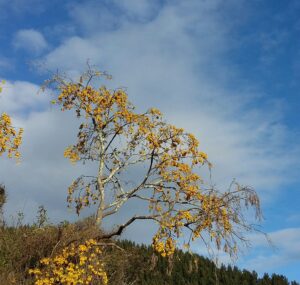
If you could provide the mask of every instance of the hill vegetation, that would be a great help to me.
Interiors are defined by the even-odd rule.
[[[299,285],[296,281],[289,282],[287,278],[281,275],[274,274],[270,276],[266,274],[260,278],[257,273],[239,269],[230,265],[217,268],[212,261],[199,255],[177,250],[172,257],[163,257],[155,252],[151,246],[138,245],[131,241],[123,240],[116,241],[112,240],[97,240],[103,250],[102,261],[108,276],[108,284],[113,285],[129,284],[158,285],[213,285],[217,284],[222,285]],[[1,225],[0,230],[0,284],[21,284],[25,285],[34,284],[34,277],[28,273],[30,268],[38,266],[41,259],[50,256],[54,256],[71,243],[77,244],[91,238],[97,238],[100,230],[94,224],[94,220],[90,218],[74,223],[63,222],[58,225],[45,224],[47,220],[43,208],[40,207],[38,220],[32,225],[23,225],[19,222],[14,226]]]

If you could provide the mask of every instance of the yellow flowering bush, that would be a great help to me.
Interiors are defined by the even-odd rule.
[[[108,284],[108,278],[106,273],[104,264],[101,261],[102,255],[102,251],[94,239],[90,239],[77,246],[73,244],[63,249],[61,253],[53,257],[41,258],[39,267],[29,270],[29,273],[33,275],[35,279],[35,285],[56,285],[54,284],[68,285],[91,284],[104,285]]]
[[[11,119],[9,115],[5,113],[2,113],[0,117],[0,157],[6,151],[9,158],[15,157],[17,159],[21,158],[20,157],[20,153],[18,150],[21,144],[22,140],[23,129],[22,128],[17,132],[14,128],[11,123]]]

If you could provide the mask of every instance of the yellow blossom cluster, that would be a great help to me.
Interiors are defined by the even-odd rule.
[[[71,146],[70,146],[66,148],[64,152],[64,156],[67,158],[69,158],[72,163],[74,163],[80,159],[80,158],[77,151]]]
[[[21,144],[22,140],[23,129],[16,131],[12,125],[10,116],[8,114],[4,113],[0,115],[0,157],[6,151],[9,158],[15,157],[17,159],[21,158],[20,157],[20,153],[18,150]]]
[[[222,196],[218,197],[214,195],[202,194],[198,193],[197,198],[190,203],[194,206],[185,210],[181,209],[170,209],[170,207],[166,209],[158,205],[157,199],[155,202],[155,206],[151,205],[151,209],[155,212],[161,215],[159,230],[153,239],[153,248],[164,256],[172,254],[174,248],[170,244],[172,239],[172,244],[175,244],[175,239],[182,236],[184,227],[191,231],[191,241],[201,237],[204,238],[205,232],[211,239],[219,250],[223,245],[223,250],[233,255],[235,253],[229,250],[234,248],[236,244],[232,239],[233,228],[232,224],[237,222],[234,218],[235,216],[232,211],[230,203],[226,200],[226,196]]]
[[[153,241],[152,245],[153,249],[164,257],[168,256],[173,255],[176,247],[176,241],[170,237],[166,238],[163,241],[161,237],[161,236],[156,235],[153,237]]]
[[[77,246],[72,244],[63,250],[62,253],[55,256],[41,259],[39,267],[29,270],[29,273],[33,275],[35,279],[35,285],[50,285],[59,284],[63,285],[96,284],[101,284],[105,285],[109,282],[105,270],[104,265],[101,261],[101,254],[102,252],[95,240],[91,239]]]

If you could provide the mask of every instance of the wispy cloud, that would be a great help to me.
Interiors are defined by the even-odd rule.
[[[42,33],[36,30],[32,29],[26,29],[22,30],[19,30],[16,34],[13,41],[13,45],[15,49],[22,49],[29,52],[36,54],[38,54],[47,49],[48,45],[47,42]]]
[[[40,87],[32,83],[23,81],[14,81],[16,82],[7,81],[3,87],[3,91],[0,96],[0,100],[1,104],[0,111],[16,114],[18,116],[23,116],[37,110],[45,110],[45,102],[49,101],[46,96],[39,96],[38,94]]]
[[[292,173],[286,175],[288,169],[299,169],[294,158],[299,151],[296,145],[290,145],[288,153],[286,149],[288,132],[281,122],[282,106],[274,101],[263,107],[253,103],[258,102],[263,94],[254,83],[241,84],[242,80],[237,69],[226,62],[226,55],[233,47],[233,42],[230,38],[230,25],[225,24],[220,9],[223,5],[218,1],[203,2],[191,1],[187,4],[180,3],[162,6],[156,14],[143,23],[119,19],[115,29],[108,32],[104,29],[97,32],[98,21],[92,20],[100,8],[92,0],[93,10],[89,10],[89,17],[84,16],[84,9],[73,8],[71,13],[77,20],[77,25],[85,25],[84,20],[89,18],[90,22],[85,35],[68,39],[44,58],[47,66],[51,68],[57,67],[74,72],[83,69],[87,59],[113,74],[117,86],[126,86],[133,101],[143,108],[155,105],[161,108],[170,120],[196,133],[200,139],[203,147],[207,152],[216,167],[214,171],[215,179],[226,184],[234,177],[246,184],[252,185],[262,191],[273,190],[291,179]],[[131,9],[127,2],[122,2],[121,9]],[[107,11],[109,17],[113,17],[117,11]],[[268,113],[264,112],[265,107],[273,111]],[[276,163],[280,157],[280,164]]]
[[[288,264],[291,266],[295,265],[300,259],[300,228],[288,228],[268,233],[273,245],[272,251],[269,247],[262,235],[251,236],[252,244],[253,248],[255,248],[255,256],[242,262],[242,265],[247,268],[255,270],[261,273],[265,271],[274,270],[279,269]]]

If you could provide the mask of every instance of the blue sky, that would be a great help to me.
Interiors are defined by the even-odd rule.
[[[274,251],[259,237],[253,236],[253,247],[245,252],[238,264],[251,270],[275,272],[300,281],[298,269],[300,265],[300,176],[300,129],[299,125],[300,91],[300,5],[298,1],[189,0],[185,1],[128,0],[86,1],[0,0],[0,77],[8,81],[0,98],[0,110],[11,113],[17,125],[25,128],[22,165],[17,166],[3,158],[0,163],[1,179],[9,190],[9,200],[6,210],[8,216],[19,210],[24,210],[29,221],[35,216],[34,210],[42,203],[46,206],[52,219],[57,221],[73,215],[65,210],[65,190],[69,183],[83,169],[71,167],[62,157],[64,147],[73,141],[77,122],[70,116],[57,112],[49,103],[50,97],[38,93],[39,85],[47,78],[46,69],[66,71],[74,75],[84,69],[87,59],[112,74],[114,87],[126,86],[131,99],[141,110],[153,106],[162,110],[169,121],[195,133],[214,165],[213,176],[219,187],[226,187],[233,178],[256,189],[261,197],[264,214],[263,230],[269,233],[276,247]],[[139,241],[149,242],[150,236],[142,236],[142,224],[133,229],[141,233],[134,236]],[[194,250],[202,253],[201,245]]]

